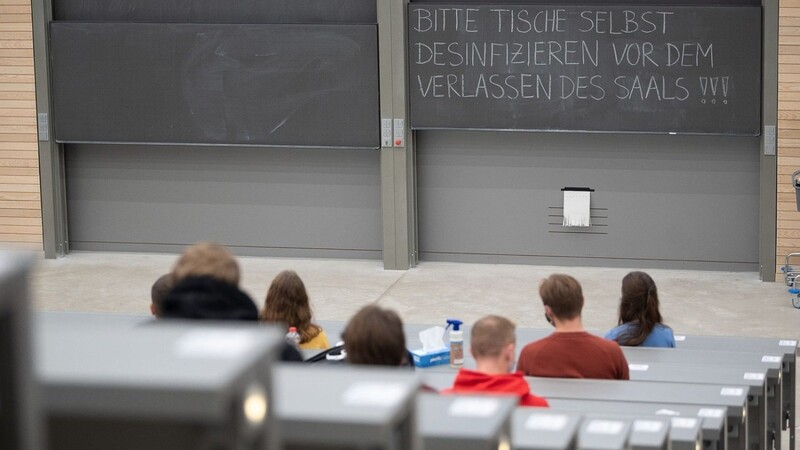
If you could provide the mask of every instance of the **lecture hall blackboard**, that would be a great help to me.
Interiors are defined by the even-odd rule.
[[[317,24],[324,23],[377,24],[376,5],[375,0],[53,0],[53,19],[57,21],[101,22],[191,23],[275,24],[282,23],[294,23]]]
[[[502,5],[411,3],[408,14],[411,120],[413,129],[470,129],[759,135],[761,119],[761,7],[682,6]]]
[[[377,26],[367,24],[253,24],[53,22],[50,29],[52,62],[55,136],[58,142],[130,143],[379,148],[379,130]]]

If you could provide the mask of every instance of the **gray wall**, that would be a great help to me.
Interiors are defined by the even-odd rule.
[[[65,155],[70,246],[72,250],[177,251],[185,245],[200,240],[213,240],[232,247],[239,254],[282,256],[350,257],[380,259],[382,242],[379,151],[365,150],[99,145],[65,145]]]
[[[738,137],[647,135],[514,133],[449,131],[417,132],[419,247],[421,260],[432,260],[682,268],[758,270],[759,138]],[[561,187],[584,186],[596,189],[592,196],[593,227],[582,231],[560,227],[563,199]]]
[[[419,242],[421,260],[756,270],[758,251],[758,138],[685,136],[561,134],[427,131],[417,133]],[[368,150],[297,149],[211,147],[67,145],[65,150],[70,244],[73,250],[176,251],[197,240],[214,240],[231,246],[241,255],[381,258],[381,225],[379,152]],[[592,198],[593,227],[583,230],[560,227],[563,186],[588,186],[596,189]]]

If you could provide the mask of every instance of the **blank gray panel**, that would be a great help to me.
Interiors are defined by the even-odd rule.
[[[719,268],[757,270],[759,170],[758,139],[749,137],[616,135],[428,131],[417,133],[419,233],[421,259],[437,260],[559,263],[630,266]],[[566,186],[592,187],[592,228],[562,228],[562,188]]]
[[[180,250],[180,246],[201,240],[213,240],[239,249],[241,253],[273,255],[381,257],[381,222],[379,152],[372,150],[351,150],[101,145],[67,145],[65,151],[70,243],[72,250]]]

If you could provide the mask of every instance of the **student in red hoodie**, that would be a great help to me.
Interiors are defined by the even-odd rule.
[[[531,394],[529,385],[524,378],[522,372],[512,372],[514,367],[516,340],[514,323],[503,317],[492,315],[481,318],[472,326],[470,351],[476,361],[476,371],[463,368],[458,372],[452,388],[443,391],[443,393],[483,393],[516,395],[520,400],[520,405],[527,406],[545,407],[549,406],[545,399]]]

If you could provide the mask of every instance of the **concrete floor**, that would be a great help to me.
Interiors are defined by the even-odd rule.
[[[630,269],[471,264],[424,262],[409,271],[385,271],[379,261],[263,258],[240,257],[244,288],[260,306],[271,280],[282,269],[295,269],[305,282],[317,317],[321,320],[346,320],[362,306],[374,302],[395,309],[407,323],[443,323],[446,317],[459,318],[469,323],[486,314],[493,313],[511,317],[522,327],[547,327],[537,293],[539,280],[554,272],[563,272],[576,277],[583,286],[585,299],[584,320],[587,328],[602,330],[614,327],[621,279]],[[793,308],[785,285],[778,283],[761,283],[756,273],[664,270],[648,270],[658,285],[662,311],[666,323],[682,334],[732,335],[797,338],[800,333],[800,310]],[[62,259],[41,261],[33,276],[33,292],[37,308],[44,310],[143,313],[148,311],[150,286],[157,277],[169,271],[176,259],[176,255],[75,252]]]
[[[395,309],[407,323],[442,324],[447,317],[459,318],[469,323],[488,313],[510,316],[521,327],[547,328],[537,291],[539,281],[555,271],[574,275],[582,283],[585,298],[584,321],[587,329],[604,330],[614,327],[621,280],[629,269],[443,263],[425,262],[408,271],[384,271],[380,261],[262,258],[240,257],[244,289],[261,305],[272,278],[281,270],[294,269],[305,282],[318,320],[346,320],[362,306],[374,302]],[[657,283],[664,320],[679,334],[739,335],[797,339],[800,334],[800,309],[793,308],[786,286],[781,283],[761,283],[756,273],[664,270],[647,270]],[[39,310],[109,312],[143,314],[148,313],[151,282],[170,270],[177,257],[173,255],[75,252],[62,259],[40,261],[32,279],[34,303]],[[788,448],[788,432],[784,432],[783,450]]]

